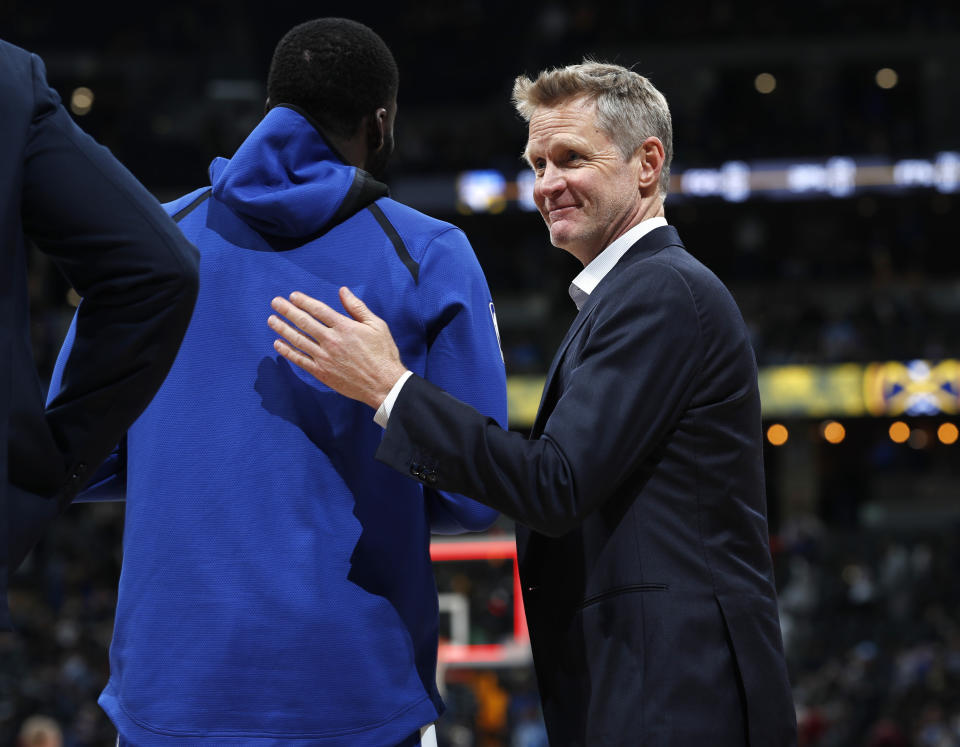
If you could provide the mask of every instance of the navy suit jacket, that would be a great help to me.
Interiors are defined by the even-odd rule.
[[[685,251],[674,228],[666,225],[641,238],[594,289],[566,335],[548,373],[538,416],[529,439],[506,430],[417,377],[409,378],[395,404],[377,458],[443,489],[464,493],[516,519],[519,566],[535,667],[551,745],[642,745],[649,747],[688,745],[777,747],[796,744],[795,713],[784,659],[767,527],[760,408],[755,358],[743,320],[732,296],[714,274]]]
[[[0,212],[0,444],[0,630],[11,626],[6,601],[6,581],[60,510],[68,504],[150,400],[170,368],[189,320],[197,292],[198,254],[163,210],[157,200],[106,150],[77,127],[46,80],[40,57],[0,40]],[[52,259],[84,300],[77,319],[77,339],[59,392],[46,409],[44,388],[35,368],[30,337],[27,274],[28,241]]]

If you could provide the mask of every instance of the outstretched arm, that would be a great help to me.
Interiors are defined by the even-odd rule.
[[[505,376],[489,291],[478,266],[470,267],[475,261],[465,238],[452,232],[445,237],[444,252],[437,251],[432,261],[445,271],[453,261],[462,269],[455,286],[451,286],[448,272],[438,273],[444,282],[431,285],[431,260],[425,261],[421,268],[421,282],[418,290],[424,294],[423,302],[428,348],[423,374],[430,381],[504,424],[507,419]],[[496,520],[498,512],[458,493],[435,489],[425,480],[424,495],[431,531],[436,534],[457,534],[486,530]],[[376,403],[379,393],[367,402],[372,407],[378,407],[377,422],[386,427],[386,411]],[[298,296],[322,317],[324,310],[304,297]],[[389,358],[396,362],[400,358],[392,346],[388,346]],[[358,319],[369,319],[362,308],[354,306]],[[404,370],[402,362],[384,383]],[[350,308],[350,296],[342,292],[345,308]],[[309,370],[311,363],[307,358],[299,358]],[[290,310],[290,306],[278,302],[277,308]],[[356,377],[350,376],[350,382],[357,383]],[[312,338],[300,344],[310,345]],[[385,324],[382,328],[388,336]]]
[[[401,390],[376,458],[400,471],[414,473],[427,484],[471,497],[544,534],[559,536],[571,530],[607,500],[654,452],[666,433],[675,426],[689,402],[703,356],[698,311],[685,281],[670,266],[652,263],[641,270],[624,271],[605,291],[607,302],[594,306],[589,337],[565,373],[563,395],[554,403],[541,435],[533,441],[511,432],[417,376],[410,377]],[[370,323],[369,312],[347,291],[341,293],[351,318],[304,304],[302,296],[294,299],[302,308],[283,302],[274,307],[304,329],[302,334],[274,316],[270,326],[288,342],[278,341],[278,351],[341,393],[377,406],[403,369],[394,358],[388,366],[378,352],[391,337],[383,325]],[[319,321],[300,314],[305,310],[320,311]],[[330,340],[335,338],[335,354],[324,349]]]

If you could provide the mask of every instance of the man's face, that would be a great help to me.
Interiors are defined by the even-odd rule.
[[[395,100],[387,107],[383,133],[383,144],[380,149],[368,153],[365,170],[377,179],[382,177],[395,147],[394,132],[394,125],[398,107]]]
[[[577,98],[554,107],[539,107],[530,119],[526,157],[535,172],[534,200],[549,229],[552,244],[569,252],[586,265],[616,238],[633,225],[641,213],[641,198],[638,181],[639,157],[626,161],[610,138],[595,125],[595,104]]]

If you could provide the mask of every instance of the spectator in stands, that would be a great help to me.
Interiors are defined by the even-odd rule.
[[[23,724],[18,735],[17,747],[63,747],[63,736],[59,724],[52,718],[42,715],[30,716]]]

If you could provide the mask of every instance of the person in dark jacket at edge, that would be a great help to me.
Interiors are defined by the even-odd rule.
[[[186,329],[198,291],[198,254],[149,191],[106,149],[76,125],[47,81],[41,57],[0,39],[0,207],[0,361],[0,597],[0,631],[14,628],[6,593],[8,580],[49,526],[70,503],[154,395],[171,366]],[[50,258],[84,300],[77,316],[71,356],[63,361],[61,376],[45,408],[43,383],[35,366],[29,326],[28,254],[32,246]]]

